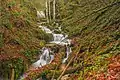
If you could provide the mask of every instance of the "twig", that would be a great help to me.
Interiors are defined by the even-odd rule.
[[[70,60],[68,64],[67,64],[65,68],[61,74],[58,78],[57,80],[60,80],[61,78],[64,74],[67,69],[76,56],[74,56],[70,59]],[[75,50],[78,50],[76,55],[79,53],[80,48],[78,47],[79,48]]]

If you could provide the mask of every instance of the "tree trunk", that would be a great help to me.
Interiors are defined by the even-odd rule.
[[[53,19],[55,22],[55,17],[56,11],[55,13],[56,9],[55,11],[56,6],[56,2],[57,1],[53,0]]]
[[[50,2],[52,1],[48,0],[48,5],[49,9],[48,14],[49,12],[49,22],[51,22],[51,7]]]
[[[46,13],[47,23],[49,23],[49,17],[48,14],[49,16],[48,11],[49,11],[48,8],[48,0],[46,0]]]
[[[14,76],[15,72],[13,67],[12,69],[11,78],[11,80],[14,80]]]

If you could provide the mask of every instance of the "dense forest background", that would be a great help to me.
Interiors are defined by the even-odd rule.
[[[120,78],[120,22],[120,0],[55,0],[56,1],[55,7],[51,7],[55,5],[51,2],[54,0],[0,0],[0,56],[0,79],[7,80],[18,80],[23,73],[27,73],[29,76],[24,79],[27,80],[35,80],[43,75],[48,80],[59,79],[63,80],[64,76],[68,80],[119,80]],[[55,60],[50,64],[42,68],[35,70],[29,70],[29,66],[36,60],[39,53],[39,49],[46,45],[47,42],[51,40],[52,36],[44,32],[39,28],[37,23],[43,21],[46,23],[42,24],[47,26],[51,29],[55,29],[61,26],[63,32],[58,33],[65,33],[69,35],[69,38],[76,42],[72,48],[73,52],[69,57],[68,61],[64,64],[65,65],[61,64],[61,60],[64,55],[64,51],[60,50],[59,54],[57,54]],[[41,11],[45,12],[46,18],[44,19],[37,19],[37,11]],[[53,5],[46,9],[46,2],[47,2]],[[55,10],[55,15],[54,13]]]

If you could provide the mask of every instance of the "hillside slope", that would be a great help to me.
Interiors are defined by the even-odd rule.
[[[34,54],[38,54],[38,49],[42,47],[44,44],[44,42],[49,40],[49,36],[40,29],[37,24],[37,13],[36,9],[29,0],[0,0],[0,77],[2,77],[6,80],[9,78],[10,78],[11,75],[9,75],[11,72],[12,68],[15,69],[15,79],[17,79],[21,73],[23,73],[24,69],[25,71],[27,67],[27,65],[31,64],[31,61],[33,61]]]
[[[81,74],[79,74],[79,79],[81,80],[85,79],[86,80],[91,78],[89,77],[86,79],[87,76],[94,76],[90,79],[92,80],[98,75],[94,75],[101,72],[103,73],[107,71],[109,61],[106,60],[106,59],[111,57],[112,56],[116,56],[118,57],[120,53],[120,12],[120,0],[74,0],[70,0],[61,5],[60,11],[61,17],[61,21],[63,28],[64,31],[69,34],[69,36],[78,42],[81,47],[80,53],[84,53],[84,56],[77,58],[77,61],[73,63],[77,65],[80,63],[81,58],[85,59],[82,61],[81,62],[83,62],[83,66],[87,65],[88,64],[90,66],[87,66],[82,69],[84,71],[75,71]],[[104,79],[99,78],[99,79],[96,80],[107,80],[106,78]],[[118,60],[118,66],[120,63],[118,58]],[[113,79],[116,80],[118,80],[118,76],[117,79]],[[112,79],[114,78],[110,78],[110,80]],[[115,77],[115,75],[113,76]],[[87,61],[88,60],[90,61]],[[119,71],[119,68],[118,69]]]

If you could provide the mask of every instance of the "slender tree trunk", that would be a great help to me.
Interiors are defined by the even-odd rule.
[[[46,0],[46,13],[47,23],[49,23],[49,19],[48,12],[49,11],[48,8],[48,0]]]
[[[53,0],[53,18],[54,22],[55,20],[56,15],[55,17],[56,14],[56,9],[55,11],[56,7],[56,2],[57,1]]]
[[[13,67],[12,69],[11,78],[11,80],[14,80],[14,76],[15,72]]]
[[[51,7],[50,2],[52,1],[48,0],[48,5],[49,9],[48,14],[49,12],[49,22],[51,22]]]

